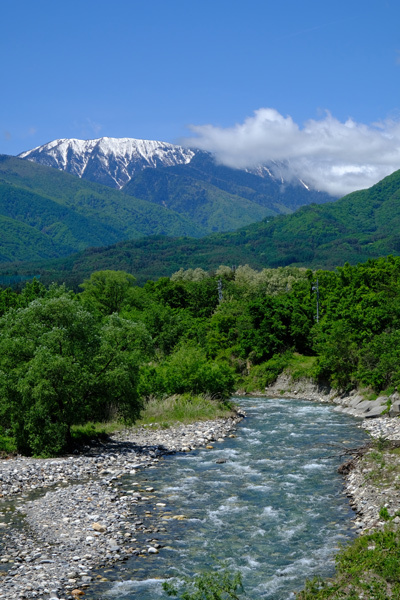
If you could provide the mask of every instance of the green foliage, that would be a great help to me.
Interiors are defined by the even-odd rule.
[[[16,452],[17,451],[17,447],[16,443],[15,438],[11,437],[12,436],[2,435],[0,432],[0,457],[1,459],[1,454],[11,454]]]
[[[152,339],[155,351],[160,356],[165,356],[171,353],[177,345],[186,339],[197,339],[201,325],[199,319],[195,319],[188,309],[184,309],[172,308],[168,305],[152,301],[151,297],[147,296],[148,300],[147,305],[140,310],[126,310],[123,315],[134,320],[141,320],[145,325]]]
[[[115,315],[108,317],[102,322],[80,305],[73,296],[62,288],[52,287],[46,297],[36,299],[25,308],[11,309],[0,320],[0,408],[1,422],[13,432],[19,451],[44,455],[54,454],[65,450],[70,441],[72,425],[86,422],[90,418],[107,417],[112,409],[125,418],[132,420],[137,416],[140,406],[137,390],[139,360],[147,342],[147,335],[143,326],[121,319]]]
[[[181,280],[174,281],[164,277],[155,282],[150,281],[143,287],[156,301],[172,308],[181,309],[186,309],[196,317],[209,317],[218,305],[218,293],[217,282],[213,277],[203,278],[199,281],[191,280],[187,281]]]
[[[202,166],[186,165],[172,169],[147,169],[136,177],[121,191],[83,179],[59,170],[14,157],[2,155],[0,162],[0,221],[3,241],[0,247],[0,260],[8,262],[63,257],[88,247],[93,248],[150,235],[191,236],[203,236],[213,232],[233,230],[242,225],[258,221],[267,216],[291,211],[301,205],[311,202],[324,202],[331,197],[319,192],[308,192],[300,186],[288,186],[283,195],[279,182],[269,182],[259,177],[216,166],[210,157]],[[110,267],[101,266],[93,267],[90,271],[108,268],[116,270],[127,266],[114,264]],[[233,182],[238,178],[246,178],[246,184]],[[213,169],[219,171],[218,176],[211,175]]]
[[[380,511],[379,512],[379,516],[382,520],[387,521],[391,518],[388,510],[387,507],[381,507]]]
[[[316,380],[316,364],[317,358],[314,356],[304,356],[297,353],[294,353],[291,357],[288,364],[288,371],[291,377],[294,381],[305,378]]]
[[[336,202],[302,207],[293,214],[271,218],[245,226],[232,233],[214,234],[201,239],[153,237],[142,240],[119,243],[106,249],[92,248],[72,258],[48,264],[18,266],[18,273],[23,274],[36,272],[52,281],[59,277],[63,282],[67,274],[69,278],[68,284],[76,284],[96,270],[121,269],[134,274],[140,283],[160,277],[170,276],[181,269],[203,269],[207,271],[216,270],[221,265],[248,265],[253,269],[259,269],[292,266],[332,269],[346,261],[353,264],[389,254],[400,255],[400,238],[397,232],[400,225],[400,170],[396,172],[369,189],[353,193]],[[131,233],[126,230],[118,239],[137,238],[137,230]],[[14,229],[9,238],[10,243],[18,238]],[[114,222],[107,209],[107,223]],[[26,241],[29,231],[20,231]],[[92,210],[90,219],[97,219],[96,213]],[[148,226],[142,235],[151,233]],[[39,258],[40,252],[35,252],[32,256]],[[182,235],[182,231],[177,228],[176,235]],[[2,230],[15,223],[10,221]],[[143,176],[150,176],[148,168]],[[40,239],[34,242],[40,248]],[[157,206],[148,201],[149,206]],[[6,260],[14,260],[12,255]],[[121,206],[116,212],[121,213]]]
[[[74,444],[87,444],[96,441],[106,440],[109,435],[121,429],[121,421],[96,422],[90,421],[80,425],[72,425],[71,430],[71,436]]]
[[[290,363],[291,353],[287,352],[284,354],[277,354],[267,361],[255,366],[250,369],[250,372],[241,384],[241,387],[248,393],[259,391],[263,392],[264,388],[274,383],[277,378]]]
[[[147,397],[155,396],[160,398],[177,394],[207,394],[213,397],[226,398],[231,394],[234,388],[234,375],[232,370],[229,366],[208,360],[205,353],[200,348],[192,346],[182,346],[176,350],[162,362],[158,366],[146,365],[141,368],[139,389],[141,394]]]
[[[90,279],[83,282],[80,287],[83,287],[82,299],[84,302],[98,310],[105,315],[109,315],[115,312],[119,313],[123,305],[127,300],[129,292],[134,284],[135,278],[131,275],[123,271],[115,271],[108,270],[104,271],[98,271],[91,274]]]
[[[387,526],[385,530],[362,536],[354,541],[350,546],[341,550],[336,558],[337,574],[333,580],[322,581],[319,577],[307,582],[303,591],[299,592],[296,596],[298,600],[357,600],[361,598],[368,598],[368,600],[395,600],[400,597],[400,545],[399,532]]]
[[[169,596],[177,597],[181,600],[238,600],[245,597],[240,572],[232,572],[225,568],[219,571],[213,571],[198,575],[191,579],[187,577],[181,586],[177,586],[168,582],[163,582],[163,588]]]
[[[65,256],[88,247],[99,247],[126,239],[135,239],[149,235],[205,235],[209,231],[188,218],[160,205],[126,195],[121,191],[78,178],[65,172],[11,156],[2,156],[0,162],[0,221],[2,233],[2,242],[0,246],[0,260],[12,262]]]
[[[233,415],[232,407],[229,402],[218,400],[204,394],[195,395],[189,394],[175,395],[162,399],[153,397],[149,398],[144,402],[142,411],[137,422],[138,425],[156,424],[163,427],[167,427],[177,423],[190,423],[195,421],[222,418],[226,418]]]
[[[133,285],[134,277],[122,271],[96,271],[82,285],[84,291],[78,296],[54,286],[48,290],[35,279],[18,294],[8,289],[0,291],[0,345],[1,386],[4,391],[0,405],[4,421],[18,437],[18,446],[37,453],[42,437],[34,443],[35,431],[45,431],[58,448],[65,446],[72,424],[103,416],[117,405],[120,414],[129,417],[128,401],[140,375],[139,396],[164,398],[177,394],[204,394],[225,399],[237,386],[255,392],[270,384],[285,368],[294,380],[303,377],[324,381],[344,391],[360,385],[368,387],[367,393],[392,393],[400,381],[400,258],[390,256],[355,266],[347,264],[333,272],[278,269],[277,273],[220,267],[218,274],[192,271],[178,271],[176,277],[147,282],[142,289]],[[84,401],[74,411],[74,418],[48,417],[49,412],[56,414],[55,406],[74,405],[80,393]],[[317,277],[319,284],[319,323],[315,319],[316,299],[312,284]],[[223,279],[223,300],[219,303],[217,281]],[[66,402],[60,389],[69,390],[75,400]],[[64,308],[46,309],[58,301]],[[93,374],[104,372],[104,376],[93,382]],[[18,417],[18,406],[26,419]],[[124,358],[118,366],[117,355]],[[114,361],[109,370],[108,357]],[[112,399],[111,388],[118,399]]]
[[[390,386],[400,384],[400,369],[398,349],[400,346],[400,330],[393,331],[385,331],[380,334],[373,337],[363,348],[360,358],[357,375],[359,380],[364,384],[378,391],[386,390]]]
[[[137,175],[123,188],[124,192],[153,203],[163,205],[189,218],[203,227],[207,232],[228,231],[272,215],[289,213],[301,206],[313,202],[324,202],[333,199],[325,193],[308,191],[300,185],[287,184],[283,192],[280,181],[262,177],[246,172],[216,164],[214,158],[208,154],[196,155],[189,164],[159,169],[146,169]]]

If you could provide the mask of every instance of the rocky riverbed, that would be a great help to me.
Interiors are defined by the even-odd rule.
[[[384,527],[386,522],[382,517],[382,508],[392,517],[400,510],[400,450],[383,442],[400,442],[400,396],[397,390],[390,396],[382,396],[372,401],[366,400],[358,390],[354,390],[348,394],[340,394],[334,388],[318,384],[309,379],[292,380],[290,374],[282,373],[274,383],[265,389],[262,395],[274,397],[296,398],[325,403],[335,404],[335,411],[342,412],[361,419],[360,426],[366,429],[374,439],[382,440],[381,449],[373,448],[361,458],[355,459],[351,465],[352,469],[345,481],[345,491],[356,514],[355,526],[359,534],[367,531]],[[400,516],[395,516],[393,522],[400,527]],[[381,416],[384,411],[389,413]]]
[[[361,424],[370,434],[374,438],[381,441],[377,446],[372,448],[360,458],[354,461],[354,467],[347,476],[345,486],[351,504],[356,513],[355,526],[360,534],[370,530],[383,528],[387,521],[383,517],[384,515],[394,517],[393,521],[398,527],[400,523],[400,516],[395,516],[398,511],[400,515],[400,447],[400,421],[399,417],[393,418],[385,416],[370,421],[364,420]]]
[[[96,580],[102,580],[95,569],[119,565],[132,556],[144,557],[164,551],[159,539],[166,530],[170,519],[183,520],[186,516],[165,511],[165,502],[153,487],[135,481],[134,475],[144,469],[154,469],[166,454],[189,451],[200,446],[210,446],[220,443],[233,432],[242,415],[231,418],[165,429],[146,427],[123,431],[104,444],[94,445],[75,455],[47,460],[21,457],[0,461],[0,599],[76,599]],[[372,449],[355,463],[345,482],[345,491],[356,513],[355,526],[359,533],[385,526],[382,508],[392,517],[400,508],[400,449],[386,447],[382,441],[382,447]],[[360,425],[368,430],[374,438],[400,441],[400,419],[385,417],[360,420]],[[123,484],[125,475],[129,475],[129,485]],[[394,516],[394,523],[400,523],[400,517]]]
[[[129,488],[121,492],[121,479],[125,475],[134,476],[140,469],[155,468],[164,455],[176,452],[187,452],[199,446],[211,447],[233,433],[236,426],[244,415],[240,412],[234,417],[162,429],[147,427],[123,431],[105,444],[95,445],[78,454],[57,459],[37,459],[21,457],[0,461],[0,599],[34,598],[39,599],[78,598],[97,576],[95,568],[122,562],[133,555],[146,556],[162,551],[157,534],[168,526],[168,519],[184,519],[184,515],[163,514],[164,504],[153,487],[142,487],[134,480]]]

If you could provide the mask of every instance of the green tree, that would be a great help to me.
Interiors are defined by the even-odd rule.
[[[141,393],[146,396],[153,396],[164,397],[176,394],[190,393],[195,394],[209,394],[214,397],[225,398],[229,397],[234,388],[234,373],[228,365],[208,360],[204,350],[194,346],[182,346],[176,350],[160,364],[156,366],[148,365],[142,367],[140,389]]]
[[[89,419],[105,418],[112,409],[127,420],[133,420],[139,412],[140,405],[137,388],[140,357],[149,340],[144,325],[124,320],[113,314],[102,321],[83,307],[73,296],[62,288],[53,288],[48,297],[35,300],[25,308],[12,309],[0,319],[0,418],[4,427],[10,429],[15,437],[19,450],[25,453],[48,455],[58,453],[66,449],[70,441],[72,425],[85,423]]]
[[[89,279],[84,281],[80,286],[83,290],[82,297],[83,301],[89,305],[94,307],[105,315],[109,315],[115,312],[120,312],[123,305],[128,299],[130,291],[136,280],[134,276],[123,271],[104,270],[92,273]]]
[[[398,385],[400,381],[400,330],[395,331],[386,331],[376,336],[367,344],[360,349],[360,358],[358,371],[357,375],[362,383],[371,387],[378,392],[388,388],[389,386]]]

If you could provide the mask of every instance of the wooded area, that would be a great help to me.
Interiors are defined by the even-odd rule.
[[[112,415],[133,423],[147,398],[164,398],[176,394],[189,395],[206,394],[214,398],[227,399],[235,390],[256,391],[273,382],[283,369],[288,368],[294,378],[306,376],[325,381],[342,390],[365,386],[371,398],[381,392],[392,393],[400,382],[400,258],[390,256],[354,266],[346,265],[333,271],[316,271],[286,267],[256,271],[245,265],[234,269],[223,265],[212,274],[199,269],[180,270],[171,277],[148,282],[142,287],[135,286],[135,277],[122,271],[99,271],[82,283],[79,294],[55,283],[47,288],[36,280],[27,283],[20,293],[7,288],[0,291],[0,393],[1,439],[13,438],[19,451],[29,454],[52,454],[64,451],[69,445],[72,426],[95,420],[107,420]],[[316,281],[319,292],[319,316],[317,320]]]

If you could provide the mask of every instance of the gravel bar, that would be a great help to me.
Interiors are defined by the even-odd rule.
[[[382,446],[382,451],[372,449],[359,459],[354,460],[352,469],[345,479],[345,491],[356,514],[354,524],[359,534],[384,528],[386,522],[380,515],[381,509],[386,508],[389,515],[393,517],[397,511],[400,511],[400,454]],[[364,420],[360,426],[367,430],[373,438],[396,442],[400,440],[400,418],[381,417],[370,421]],[[400,516],[395,516],[393,520],[397,527],[400,525]]]
[[[155,468],[164,455],[187,451],[221,442],[232,433],[245,414],[240,411],[233,417],[161,429],[150,426],[126,430],[115,435],[107,443],[94,445],[78,454],[55,459],[36,459],[19,456],[15,458],[0,460],[0,599],[77,599],[96,577],[94,569],[112,565],[136,555],[155,554],[163,550],[157,542],[157,531],[165,530],[166,520],[162,519],[162,503],[152,487],[142,489],[132,482],[132,489],[122,492],[119,488],[120,478],[146,468]],[[154,524],[154,518],[146,524],[146,512],[141,509],[147,503],[158,507],[159,523]],[[174,515],[179,520],[184,516]]]

